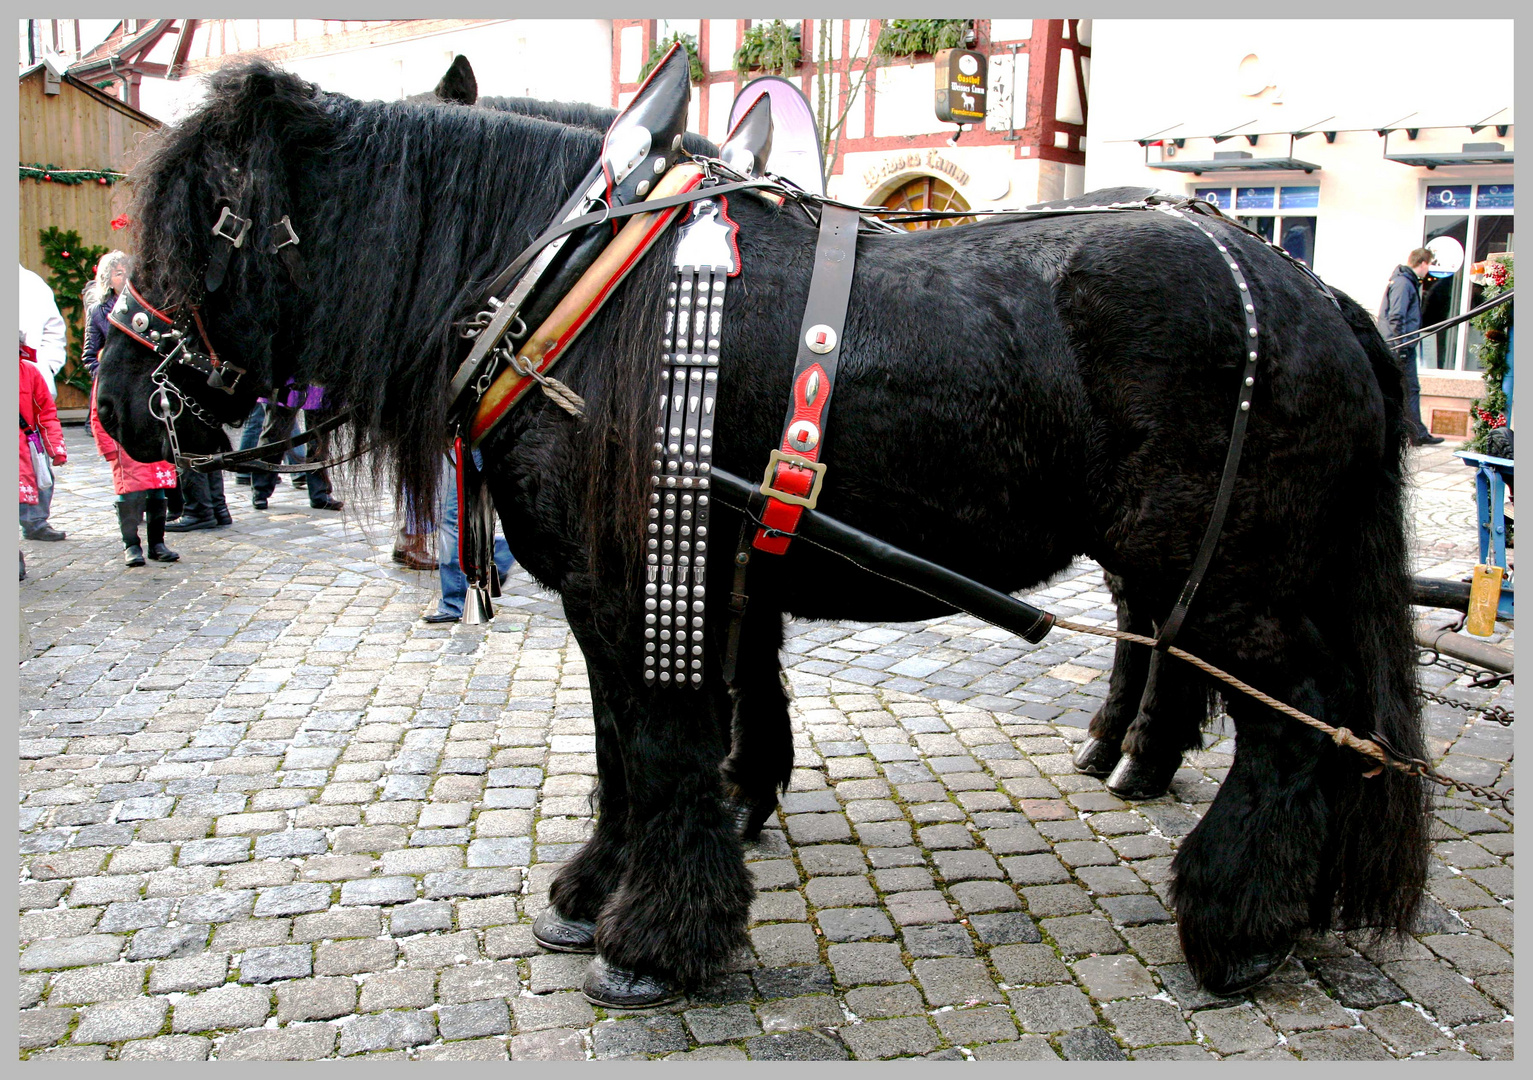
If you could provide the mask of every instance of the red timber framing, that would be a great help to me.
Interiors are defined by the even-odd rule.
[[[1017,101],[1017,128],[992,131],[975,124],[962,134],[962,146],[1008,146],[1016,158],[1032,157],[1064,164],[1083,165],[1088,101],[1082,60],[1089,60],[1091,49],[1078,41],[1078,19],[1033,19],[1031,39],[992,41],[990,19],[975,20],[975,48],[993,57],[1010,55],[1012,43],[1029,59],[1024,101]],[[947,147],[954,128],[937,123],[933,114],[930,134],[840,138],[831,172],[840,174],[847,153]],[[710,58],[710,20],[701,19],[698,48],[706,73],[699,95],[698,131],[710,129],[710,84],[733,83],[737,90],[759,73],[737,76],[725,58]],[[640,63],[635,68],[641,67],[657,37],[657,20],[613,19],[612,105],[636,91],[642,80],[622,82],[622,29],[635,26],[642,27]],[[836,20],[832,24],[842,35],[840,58],[831,61],[831,70],[841,75],[836,115],[846,108],[849,89],[868,61],[852,57],[851,20]],[[796,72],[787,73],[814,104],[813,76],[817,73],[815,34],[820,31],[821,20],[804,20],[800,51],[803,58]],[[1064,78],[1073,79],[1080,110],[1080,121],[1058,119],[1056,103],[1060,100],[1061,56],[1068,48],[1071,61],[1064,66]],[[879,76],[876,68],[861,91],[857,108],[864,110],[864,132],[874,132],[876,101],[872,90]],[[736,20],[736,42],[753,21]],[[881,22],[872,19],[869,33],[876,38]],[[930,61],[929,55],[918,55],[916,61]],[[902,57],[887,64],[908,64]]]
[[[124,89],[122,99],[132,108],[139,109],[139,87],[144,76],[174,79],[186,74],[189,51],[199,20],[163,19],[141,21],[138,28],[130,31],[125,23],[119,25],[103,44],[69,68],[69,75],[93,85],[109,81]],[[176,47],[169,64],[150,62],[146,59],[167,35],[177,35]]]

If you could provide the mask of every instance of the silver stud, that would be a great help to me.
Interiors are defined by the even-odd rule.
[[[1254,377],[1249,376],[1244,380],[1244,384],[1248,387],[1254,385]]]
[[[1248,411],[1250,407],[1250,401],[1241,401],[1240,406],[1241,411]]]
[[[1251,361],[1255,361],[1257,358],[1257,351],[1252,351],[1248,353],[1248,359]]]
[[[1248,303],[1245,306],[1245,310],[1249,313],[1254,313],[1254,306]]]
[[[835,330],[827,324],[815,324],[806,331],[805,338],[805,343],[812,352],[819,354],[827,354],[836,347],[837,337]]]
[[[1258,334],[1258,330],[1256,326],[1249,327],[1248,334],[1249,336],[1255,338]]]

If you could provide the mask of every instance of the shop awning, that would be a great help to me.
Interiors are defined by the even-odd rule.
[[[1423,167],[1430,170],[1440,166],[1473,165],[1507,166],[1513,164],[1514,152],[1502,149],[1490,150],[1443,152],[1424,151],[1384,154],[1385,160],[1415,167]]]
[[[1166,159],[1156,162],[1146,162],[1147,167],[1199,175],[1210,172],[1254,171],[1301,171],[1309,173],[1321,170],[1321,165],[1288,156],[1278,157],[1221,157],[1209,160],[1190,161],[1186,160]]]

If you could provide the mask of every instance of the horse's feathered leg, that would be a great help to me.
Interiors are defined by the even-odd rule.
[[[560,915],[568,919],[594,923],[611,893],[618,888],[627,860],[626,841],[628,826],[628,791],[615,716],[603,681],[596,670],[590,670],[590,679],[596,738],[598,785],[595,796],[596,814],[593,835],[557,873],[550,887],[550,902]]]
[[[1105,777],[1111,773],[1122,753],[1122,741],[1132,721],[1145,688],[1150,650],[1146,647],[1122,641],[1116,641],[1107,697],[1088,725],[1088,739],[1075,751],[1074,762],[1075,770],[1089,775]],[[1136,619],[1126,596],[1123,578],[1104,571],[1104,579],[1116,602],[1117,627],[1120,631],[1149,635],[1153,632],[1148,618]]]
[[[1182,947],[1194,975],[1214,993],[1232,993],[1259,982],[1280,966],[1299,933],[1314,925],[1318,899],[1334,887],[1326,865],[1335,826],[1330,778],[1337,773],[1339,751],[1323,734],[1303,726],[1249,697],[1233,696],[1227,705],[1238,729],[1234,761],[1204,819],[1184,841],[1173,862],[1172,898],[1176,907]],[[1337,666],[1299,626],[1280,633],[1277,620],[1263,618],[1261,662],[1251,663],[1254,646],[1245,652],[1251,677],[1272,695],[1330,723],[1344,723],[1348,713]]]
[[[1166,793],[1180,764],[1184,752],[1202,747],[1202,727],[1209,718],[1211,699],[1205,680],[1193,667],[1160,651],[1151,650],[1143,697],[1121,743],[1123,755],[1106,783],[1109,790],[1123,798],[1150,799]]]
[[[783,642],[783,618],[779,611],[764,604],[766,598],[758,594],[754,601],[757,606],[747,608],[741,628],[733,701],[732,747],[721,769],[729,795],[745,808],[743,839],[754,840],[777,805],[777,792],[786,787],[791,777],[794,755],[788,711],[788,700],[781,676],[780,650]]]
[[[1107,788],[1124,798],[1147,799],[1165,794],[1180,763],[1183,752],[1201,747],[1201,729],[1208,717],[1210,701],[1206,686],[1190,668],[1143,645],[1120,642],[1116,645],[1107,698],[1088,726],[1090,738],[1077,749],[1074,761],[1077,771],[1109,778]],[[1103,575],[1117,602],[1118,629],[1152,637],[1156,630],[1149,613],[1169,609],[1167,602],[1159,605],[1132,590],[1122,577],[1109,573]]]
[[[720,972],[748,942],[746,931],[749,906],[755,891],[723,797],[719,766],[727,750],[708,695],[690,689],[634,689],[620,714],[623,758],[630,784],[627,860],[621,884],[598,915],[596,950],[608,965],[684,987],[699,986]]]

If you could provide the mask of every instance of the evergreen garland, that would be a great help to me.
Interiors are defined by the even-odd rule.
[[[790,26],[780,18],[769,23],[757,22],[745,30],[740,46],[733,55],[733,69],[743,77],[755,69],[767,74],[784,75],[798,68],[801,58],[801,26],[797,24]]]
[[[1512,325],[1514,302],[1506,302],[1472,319],[1472,325],[1485,336],[1482,344],[1471,346],[1481,366],[1486,393],[1473,402],[1474,423],[1468,448],[1479,453],[1494,453],[1488,447],[1488,439],[1492,430],[1506,426],[1509,420],[1507,399],[1503,387],[1503,381],[1508,372],[1509,331]],[[1514,284],[1513,259],[1509,257],[1503,261],[1490,264],[1487,268],[1488,283],[1482,293],[1481,302],[1489,301],[1512,289]]]
[[[652,43],[648,58],[640,72],[640,81],[646,78],[668,51],[673,43],[680,43],[688,55],[689,63],[690,81],[695,85],[701,83],[707,78],[700,59],[696,37],[689,34],[675,33]]]
[[[65,232],[52,225],[38,233],[44,260],[50,271],[47,279],[67,328],[66,361],[59,380],[88,394],[91,386],[90,376],[82,364],[84,303],[82,295],[85,288],[94,278],[99,259],[110,251],[109,247],[84,245],[78,233],[72,230]]]
[[[67,170],[51,164],[32,163],[20,165],[19,170],[20,179],[29,179],[41,182],[50,182],[70,186],[92,182],[102,185],[110,185],[125,179],[127,174],[110,170]]]
[[[874,47],[874,54],[886,59],[921,54],[932,54],[946,49],[965,46],[970,20],[958,19],[893,19],[882,23],[879,35]]]

